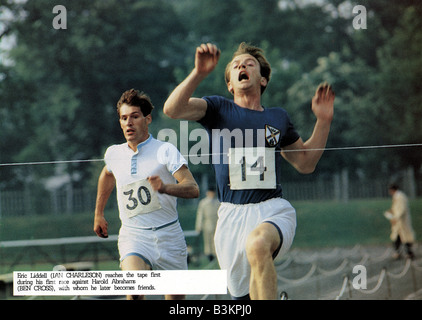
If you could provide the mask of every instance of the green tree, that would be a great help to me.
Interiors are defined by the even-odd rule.
[[[52,11],[57,2],[50,0],[26,1],[13,9],[15,17],[23,17],[10,22],[7,28],[16,38],[16,46],[8,53],[13,64],[2,67],[3,78],[0,89],[2,121],[2,134],[1,151],[10,154],[8,161],[38,161],[101,158],[106,146],[124,140],[117,122],[116,103],[123,91],[134,87],[150,94],[158,114],[173,79],[172,62],[177,63],[184,57],[176,49],[183,38],[184,31],[171,7],[162,1],[97,0],[61,1],[67,10],[67,29],[56,29],[51,25],[55,15]],[[76,163],[68,166],[70,171],[76,170],[84,175],[89,174],[89,168],[85,165]],[[9,149],[11,143],[15,148]]]
[[[422,6],[409,6],[400,17],[397,27],[393,31],[391,37],[377,52],[379,61],[379,71],[376,81],[376,94],[374,106],[377,112],[377,119],[382,119],[382,127],[372,127],[369,134],[381,133],[383,137],[383,142],[387,144],[413,144],[422,142],[422,88],[421,84],[422,74]],[[420,170],[422,162],[422,148],[411,148],[409,149],[396,149],[391,158],[390,169],[397,169],[404,166],[413,166],[416,173]]]
[[[29,0],[25,2],[2,1],[0,10],[12,10],[14,19],[0,17],[0,37],[15,36],[17,45],[9,52],[9,64],[0,62],[0,162],[85,159],[101,157],[106,146],[123,140],[115,114],[115,104],[122,91],[134,87],[149,93],[156,107],[151,131],[156,134],[161,128],[173,128],[180,136],[179,123],[164,116],[161,107],[170,91],[193,69],[195,47],[203,42],[214,42],[222,49],[222,55],[215,71],[201,84],[195,95],[221,94],[229,97],[224,80],[224,68],[239,43],[245,41],[263,48],[272,66],[272,78],[263,97],[265,107],[286,107],[303,138],[308,138],[315,119],[308,105],[316,87],[322,80],[332,83],[337,94],[335,116],[328,147],[335,147],[420,142],[421,96],[420,92],[421,66],[421,4],[413,0],[387,2],[383,0],[363,0],[358,3],[368,8],[367,30],[353,30],[351,9],[358,2],[339,0],[326,0],[319,3],[288,0],[245,1],[241,0],[140,0],[95,0],[61,1],[67,10],[67,30],[54,30],[52,9],[58,2],[51,0]],[[419,149],[405,150],[390,151],[380,150],[368,152],[327,152],[318,167],[320,173],[343,167],[377,169],[382,161],[388,169],[411,165],[419,171],[421,160]],[[72,163],[68,168],[86,177],[91,168]],[[1,181],[16,181],[7,170],[0,170]],[[209,166],[192,166],[196,173],[207,172]],[[189,128],[194,129],[200,126],[189,122]],[[391,119],[397,120],[401,125],[394,125]]]

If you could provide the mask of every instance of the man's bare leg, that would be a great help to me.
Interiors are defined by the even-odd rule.
[[[250,286],[250,298],[254,300],[274,300],[277,296],[277,276],[272,256],[273,254],[280,244],[281,239],[278,231],[276,227],[269,223],[262,223],[247,237],[246,249],[247,257],[251,267]]]
[[[135,255],[132,255],[127,257],[121,262],[121,266],[122,270],[151,270],[151,267],[141,258]],[[184,300],[186,296],[182,295],[165,295],[165,299],[168,300]],[[126,300],[144,300],[146,296],[142,295],[128,295]]]
[[[151,267],[143,259],[138,256],[134,255],[131,255],[127,257],[121,262],[121,269],[125,271],[126,270],[134,271],[135,270],[151,270]],[[127,295],[127,300],[144,300],[146,296],[142,295]]]

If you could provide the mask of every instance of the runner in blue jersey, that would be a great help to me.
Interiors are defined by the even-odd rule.
[[[197,121],[203,125],[210,135],[212,162],[215,169],[218,186],[220,205],[215,241],[217,257],[221,268],[227,270],[229,290],[234,299],[275,299],[277,295],[277,278],[273,260],[278,255],[284,254],[291,247],[296,227],[296,214],[294,208],[283,198],[279,170],[283,157],[301,173],[310,173],[314,171],[326,145],[333,117],[334,93],[331,87],[325,84],[318,87],[312,100],[312,110],[316,117],[313,133],[308,140],[303,141],[294,128],[286,111],[280,108],[267,108],[261,105],[261,97],[270,80],[271,68],[261,49],[242,42],[226,67],[225,77],[228,89],[233,95],[233,101],[217,96],[198,98],[191,97],[195,90],[205,77],[213,71],[220,57],[220,51],[214,44],[203,44],[196,49],[195,60],[195,67],[185,80],[176,87],[167,100],[164,106],[164,113],[172,118]]]
[[[208,106],[205,116],[199,121],[209,133],[211,145],[212,163],[215,169],[220,202],[238,204],[258,203],[276,197],[282,197],[281,176],[280,170],[281,166],[274,166],[273,170],[262,162],[266,154],[259,154],[259,149],[256,150],[257,154],[243,161],[243,153],[234,158],[230,162],[229,157],[230,148],[259,147],[270,149],[276,164],[281,162],[281,148],[291,144],[299,139],[299,135],[294,129],[286,111],[281,108],[265,108],[261,111],[252,110],[238,106],[234,101],[219,96],[203,97]],[[265,188],[234,188],[230,181],[229,167],[233,169],[233,161],[240,170],[239,177],[245,186],[248,182],[254,185],[259,182],[265,182],[269,178],[274,178],[275,185]],[[240,128],[242,134],[235,134]],[[237,177],[232,174],[232,180]]]

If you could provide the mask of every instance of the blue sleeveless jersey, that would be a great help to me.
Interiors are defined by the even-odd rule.
[[[203,97],[208,106],[205,116],[198,121],[209,133],[211,159],[215,171],[219,201],[239,204],[258,203],[276,197],[282,197],[281,176],[281,170],[282,157],[280,153],[281,149],[297,141],[300,137],[294,128],[286,111],[281,108],[264,108],[263,112],[240,107],[231,100],[218,96]],[[254,153],[258,149],[274,153],[274,157],[265,157],[275,163],[262,162],[263,157]],[[229,155],[231,153],[231,159],[236,158],[236,166],[232,165]],[[252,149],[251,153],[240,153],[246,148]],[[268,187],[270,179],[274,185]],[[260,182],[265,183],[258,188]],[[257,181],[255,188],[253,181]]]

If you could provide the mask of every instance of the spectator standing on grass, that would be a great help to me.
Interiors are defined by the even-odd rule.
[[[400,254],[403,243],[404,245],[407,258],[414,259],[414,254],[412,250],[412,246],[415,239],[415,235],[412,227],[410,211],[406,194],[400,190],[397,184],[391,184],[388,188],[389,193],[392,198],[392,205],[390,209],[386,211],[386,216],[390,219],[391,225],[391,231],[390,238],[393,243],[395,251],[393,258],[397,259],[400,258]]]
[[[148,126],[152,120],[151,113],[153,106],[148,96],[142,92],[132,89],[123,93],[117,104],[117,111],[121,128],[126,139],[126,143],[110,146],[105,153],[105,165],[99,177],[94,223],[94,231],[99,237],[108,238],[108,225],[104,215],[104,209],[109,197],[116,185],[119,214],[122,224],[119,234],[118,245],[122,270],[187,270],[187,250],[185,238],[178,219],[177,204],[177,197],[188,198],[195,198],[199,196],[199,188],[187,166],[187,162],[175,147],[169,143],[157,140],[149,133]],[[166,295],[166,299],[181,299],[185,296]],[[140,299],[144,296],[128,296],[128,299]]]
[[[205,198],[200,201],[197,209],[196,224],[195,229],[198,233],[202,232],[204,245],[204,254],[208,257],[209,261],[214,260],[216,254],[215,252],[214,237],[218,216],[217,214],[220,203],[216,197],[216,193],[214,189],[210,187],[207,191]]]

